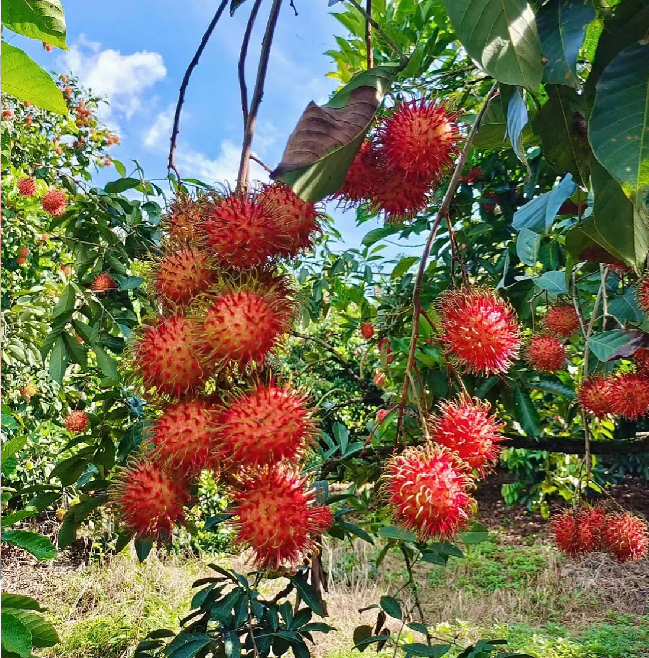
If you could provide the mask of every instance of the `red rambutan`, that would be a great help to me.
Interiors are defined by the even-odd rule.
[[[604,547],[611,552],[616,559],[620,562],[639,560],[646,555],[649,547],[649,535],[646,522],[634,515],[627,513],[623,514],[608,514],[602,534],[602,542]]]
[[[585,507],[580,510],[578,517],[578,533],[580,546],[583,552],[595,552],[600,550],[602,546],[602,535],[606,520],[606,514],[603,509],[596,507]]]
[[[393,362],[394,358],[389,340],[387,337],[383,337],[378,341],[377,346],[378,351],[382,358],[385,354],[385,361],[389,364]]]
[[[526,356],[529,363],[536,371],[546,373],[553,373],[563,368],[566,360],[566,351],[564,346],[556,337],[547,335],[536,335],[531,338],[526,351]]]
[[[215,280],[215,273],[211,267],[209,257],[203,252],[193,248],[184,248],[166,255],[158,262],[154,275],[154,283],[156,291],[166,302],[181,305],[189,303],[196,295],[208,289]]]
[[[54,189],[47,192],[41,200],[41,205],[44,210],[51,215],[56,217],[62,215],[66,209],[66,199],[65,192],[62,190]]]
[[[345,199],[352,203],[360,203],[368,200],[378,193],[382,183],[379,154],[372,141],[366,140],[362,144],[348,170],[342,186],[336,195],[336,197]]]
[[[423,100],[397,104],[391,114],[384,119],[379,127],[380,140],[385,152],[387,162],[391,169],[399,169],[423,178],[428,182],[439,180],[452,163],[452,157],[457,151],[457,145],[460,137],[457,128],[445,107],[440,103]]]
[[[385,385],[386,379],[386,373],[382,371],[380,371],[375,374],[373,379],[374,383],[377,387],[381,388]]]
[[[203,209],[207,207],[207,200],[204,196],[198,199],[194,199],[186,194],[179,194],[170,205],[168,213],[166,217],[166,227],[171,237],[182,242],[189,240],[196,240],[201,236],[202,232],[199,228]]]
[[[645,313],[649,313],[649,271],[648,269],[638,281],[635,288],[635,295],[638,305]]]
[[[36,190],[36,186],[34,178],[23,178],[18,181],[18,191],[20,195],[29,197],[34,196]]]
[[[24,246],[20,248],[18,252],[18,257],[24,258],[28,257],[30,253],[29,248],[28,248]]]
[[[188,483],[182,478],[173,477],[170,470],[144,457],[140,457],[121,470],[111,488],[111,496],[119,511],[119,515],[124,525],[138,536],[154,540],[171,538],[173,526],[184,521],[184,508],[190,500]]]
[[[295,315],[295,306],[287,294],[286,287],[281,278],[244,282],[241,287],[232,286],[224,289],[209,303],[200,328],[200,339],[204,343],[207,357],[211,363],[226,362],[232,361],[244,365],[250,362],[263,362],[267,354],[276,346],[282,335],[288,332]]]
[[[234,512],[238,515],[236,543],[248,545],[253,551],[256,563],[261,569],[276,570],[281,567],[296,567],[317,548],[318,536],[328,529],[333,519],[328,507],[315,504],[315,492],[307,490],[304,477],[291,469],[275,466],[249,472],[242,478],[241,485],[233,494],[236,505]]]
[[[20,395],[28,400],[28,401],[34,396],[38,393],[38,389],[32,384],[27,384],[20,389]]]
[[[89,418],[86,412],[79,410],[77,410],[70,413],[65,420],[65,426],[67,430],[76,434],[80,434],[86,429],[89,423]]]
[[[579,389],[578,394],[580,402],[583,408],[598,418],[602,418],[612,413],[611,405],[608,393],[609,387],[611,382],[611,378],[603,375],[592,375],[583,381]]]
[[[545,327],[550,333],[560,338],[568,338],[578,330],[580,326],[578,315],[574,307],[567,304],[555,306],[549,309],[545,317]]]
[[[286,388],[282,388],[272,384],[266,385],[257,383],[249,392],[234,398],[218,416],[220,448],[223,458],[241,466],[260,466],[285,460],[292,461],[297,460],[314,438],[315,428],[303,396]]]
[[[374,329],[373,325],[369,322],[365,322],[361,324],[360,331],[362,336],[366,339],[371,339],[374,335]]]
[[[640,348],[635,351],[633,357],[637,373],[646,377],[649,377],[649,348]]]
[[[277,183],[265,187],[258,197],[261,204],[267,203],[277,214],[276,220],[282,233],[287,237],[284,245],[279,244],[278,255],[287,257],[294,256],[300,251],[311,247],[313,234],[319,229],[318,220],[318,214],[315,204],[303,200],[294,193],[286,184]]]
[[[150,440],[155,449],[156,462],[167,464],[174,470],[190,474],[198,472],[214,461],[217,437],[216,406],[201,400],[192,400],[177,403],[166,408],[162,416],[155,421],[151,431]]]
[[[271,258],[291,250],[291,237],[281,221],[281,215],[276,206],[258,194],[244,195],[236,192],[214,202],[203,216],[203,229],[207,243],[220,263],[227,266],[246,269],[262,265]]]
[[[579,528],[578,513],[571,509],[566,509],[560,514],[554,517],[551,523],[551,530],[554,541],[558,549],[565,554],[572,557],[582,556],[583,551],[579,535]]]
[[[451,538],[467,521],[476,501],[467,493],[472,481],[466,472],[466,468],[454,454],[439,445],[434,447],[409,447],[402,453],[391,458],[387,464],[384,475],[384,487],[397,521],[406,528],[415,532],[423,540],[432,538],[445,539]]]
[[[106,273],[99,273],[93,280],[91,286],[92,290],[99,293],[108,291],[116,289],[118,285],[115,279]]]
[[[518,356],[521,341],[519,328],[514,309],[494,291],[489,289],[464,289],[447,291],[439,296],[437,303],[440,315],[441,338],[448,350],[467,371],[478,374],[492,374],[505,372]]]
[[[489,466],[493,465],[501,449],[497,443],[503,439],[501,432],[505,425],[490,413],[490,404],[476,399],[474,400],[466,396],[461,396],[453,401],[442,401],[439,406],[439,414],[430,416],[430,428],[431,440],[457,453],[461,460],[483,475]]]
[[[624,373],[612,378],[609,385],[607,393],[611,408],[613,414],[620,416],[629,420],[635,420],[644,415],[649,413],[649,378],[640,374],[634,373]]]
[[[386,168],[381,171],[381,182],[377,190],[371,199],[372,206],[375,211],[383,213],[385,220],[389,223],[397,223],[412,219],[419,213],[425,210],[428,204],[431,185],[426,179],[399,169]]]
[[[155,387],[159,393],[177,397],[194,392],[205,383],[211,372],[201,363],[194,338],[196,334],[196,328],[194,323],[180,313],[166,318],[158,318],[154,324],[143,327],[142,334],[136,343],[134,348],[135,366],[140,370],[145,388]]]

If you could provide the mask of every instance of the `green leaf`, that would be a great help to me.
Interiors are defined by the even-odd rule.
[[[518,236],[516,243],[516,250],[519,258],[525,265],[534,266],[538,260],[538,256],[542,238],[541,235],[527,228],[522,228]]]
[[[449,557],[442,555],[436,551],[425,550],[422,554],[422,560],[425,562],[441,566],[445,566],[447,563]]]
[[[112,163],[115,167],[120,176],[125,177],[126,175],[126,169],[123,163],[117,159],[111,158]]]
[[[19,426],[15,418],[10,414],[2,412],[0,415],[0,424],[2,429],[9,430],[16,430]]]
[[[75,290],[71,285],[67,285],[63,291],[58,301],[52,309],[52,320],[64,313],[72,311],[74,309],[76,296]]]
[[[411,643],[409,644],[403,644],[401,647],[407,656],[415,656],[419,658],[440,658],[445,655],[450,651],[451,645],[447,644],[430,646],[420,643]]]
[[[544,157],[553,169],[560,174],[571,173],[577,183],[583,187],[589,186],[591,149],[587,136],[586,116],[587,110],[583,99],[575,89],[565,86],[548,84],[545,88],[549,98],[532,122],[533,131],[541,138]]]
[[[2,632],[1,641],[2,647],[4,651],[12,652],[23,658],[27,658],[31,657],[32,639],[31,633],[25,624],[14,615],[8,612],[3,611],[0,616]]]
[[[589,138],[596,158],[621,185],[626,195],[638,205],[645,203],[645,192],[649,184],[649,109],[649,44],[639,43],[626,48],[611,61],[602,73],[596,85],[596,96],[589,124]]]
[[[618,350],[632,340],[632,335],[622,330],[611,330],[613,331],[602,332],[591,336],[588,341],[588,345],[599,361],[606,362],[618,356]]]
[[[379,529],[378,533],[381,537],[398,541],[416,542],[417,540],[416,536],[411,532],[392,526],[384,526]]]
[[[31,597],[22,595],[2,592],[1,597],[1,608],[14,608],[26,610],[43,611],[43,609],[38,601]]]
[[[512,385],[514,397],[516,418],[527,435],[537,438],[540,434],[540,419],[538,413],[527,392],[523,390],[517,385]]]
[[[137,556],[139,561],[142,562],[147,558],[153,546],[152,542],[147,539],[143,538],[138,538],[134,541]]]
[[[596,12],[591,3],[583,0],[551,0],[538,10],[536,17],[538,29],[544,55],[547,61],[544,67],[543,76],[543,82],[575,87],[579,85],[576,68],[578,55],[586,33],[586,26],[595,18]]]
[[[296,576],[288,578],[293,584],[304,602],[309,608],[319,616],[323,616],[322,602],[314,589],[303,577]]]
[[[577,189],[571,174],[567,174],[561,182],[551,190],[534,198],[520,208],[514,213],[512,225],[514,229],[519,230],[525,228],[535,231],[549,231],[560,207]]]
[[[23,509],[7,515],[1,518],[1,524],[2,528],[7,528],[27,518],[34,517],[37,513],[37,511],[33,509]]]
[[[523,143],[523,131],[528,122],[528,115],[527,108],[522,96],[521,89],[517,87],[511,91],[507,105],[507,123],[506,132],[512,145],[513,150],[520,161],[528,168],[527,160]],[[501,94],[505,91],[501,89]]]
[[[59,0],[2,0],[1,9],[2,23],[9,29],[18,34],[67,50],[66,41],[66,26],[63,8]]]
[[[141,286],[144,282],[144,278],[136,276],[129,276],[131,277],[126,277],[119,280],[119,286],[120,290],[125,291],[130,290],[134,290]]]
[[[46,560],[54,558],[57,554],[57,550],[52,543],[49,538],[34,532],[19,530],[8,530],[2,532],[1,537],[2,540],[27,551],[39,560]]]
[[[384,238],[395,234],[403,230],[403,226],[393,225],[389,225],[369,231],[363,238],[362,245],[368,247],[373,245]]]
[[[49,74],[35,63],[25,52],[3,41],[1,45],[1,87],[3,92],[14,96],[23,101],[27,101],[42,109],[56,113],[66,115],[68,111],[61,92]]]
[[[84,456],[77,454],[58,463],[52,471],[50,475],[50,479],[57,478],[61,481],[62,486],[70,486],[76,482],[84,471],[87,465],[88,461]]]
[[[59,638],[55,629],[50,623],[37,614],[31,611],[17,609],[8,611],[21,621],[29,630],[32,636],[32,646],[36,648],[42,648],[55,646],[59,642]]]
[[[213,641],[211,637],[204,634],[189,633],[179,635],[166,647],[164,654],[169,658],[192,658]]]
[[[77,529],[81,524],[90,514],[94,510],[106,502],[108,496],[104,495],[87,497],[76,504],[69,508],[63,520],[58,537],[58,545],[60,549],[68,548],[75,540]]]
[[[6,460],[14,455],[26,445],[28,437],[26,436],[18,436],[13,438],[2,445],[1,452],[0,463],[4,463]]]
[[[500,82],[515,86],[523,86],[535,94],[541,82],[543,71],[542,60],[543,56],[533,10],[527,0],[444,0],[444,4],[459,39],[469,55],[473,59],[491,76]]]
[[[97,360],[97,362],[103,374],[110,379],[119,379],[119,375],[117,363],[100,345],[94,345],[93,347]]]
[[[642,322],[643,316],[642,310],[638,307],[633,285],[627,289],[624,294],[615,297],[609,301],[608,308],[608,313],[621,321],[629,321],[637,323]]]
[[[322,108],[311,102],[307,107],[290,137],[280,163],[272,173],[270,178],[283,181],[299,196],[307,201],[317,201],[339,190],[356,153],[361,145],[376,111],[400,67],[393,65],[384,65],[355,74],[347,85],[335,94]]]
[[[398,601],[394,597],[388,596],[382,596],[380,600],[380,607],[390,616],[397,619],[401,620],[403,615],[401,607]]]
[[[565,279],[565,273],[562,271],[556,270],[554,271],[546,272],[540,276],[533,279],[536,286],[541,289],[556,294],[564,294],[568,292]]]
[[[58,335],[55,339],[50,357],[49,366],[49,373],[53,380],[60,384],[61,384],[69,361],[66,345],[62,335]]]
[[[536,382],[531,382],[528,384],[529,388],[542,390],[561,395],[570,400],[576,399],[575,393],[573,389],[557,380],[558,381],[546,380],[541,380]]]
[[[594,157],[591,161],[591,177],[594,195],[593,215],[580,225],[588,236],[616,258],[633,267],[639,272],[644,268],[644,262],[649,246],[649,227],[617,182]]]
[[[489,539],[489,532],[469,532],[461,533],[457,535],[457,538],[467,545],[471,545],[481,543]]]
[[[414,264],[420,260],[419,257],[413,256],[408,257],[403,257],[398,263],[393,270],[390,276],[393,280],[394,279],[398,278],[406,273]]]
[[[109,194],[116,194],[138,187],[142,181],[138,178],[123,178],[107,183],[104,188],[105,192]]]
[[[489,105],[482,120],[477,134],[474,143],[478,148],[501,150],[505,147],[505,142],[507,138],[507,120],[505,112],[506,104],[503,104],[503,98],[499,95],[490,101]],[[525,126],[522,132],[522,142],[524,146],[529,146],[537,141],[535,136],[529,126]]]

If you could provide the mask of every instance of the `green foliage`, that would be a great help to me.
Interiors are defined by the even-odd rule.
[[[2,655],[8,658],[16,654],[24,658],[30,658],[32,648],[52,647],[58,643],[59,639],[54,627],[40,615],[43,610],[35,599],[21,595],[3,593],[1,603],[2,627]]]

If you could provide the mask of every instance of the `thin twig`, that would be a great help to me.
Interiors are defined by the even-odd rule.
[[[248,100],[247,87],[245,79],[245,64],[250,40],[253,29],[261,4],[262,0],[255,0],[250,14],[242,41],[238,66],[238,76],[239,80],[243,121],[244,127],[248,120]]]
[[[374,64],[372,40],[372,26],[371,22],[372,8],[372,0],[366,0],[366,11],[367,15],[365,25],[366,58],[367,62],[367,70],[373,68]]]
[[[346,0],[351,4],[364,16],[369,24],[376,29],[393,51],[401,59],[401,69],[405,68],[408,64],[409,58],[401,52],[400,48],[397,45],[385,32],[381,27],[356,0]]]
[[[251,153],[249,158],[261,166],[269,173],[270,173],[274,170],[257,156],[255,154]]]
[[[395,440],[398,441],[403,425],[403,419],[410,383],[410,373],[412,372],[419,335],[419,323],[421,312],[421,306],[420,299],[423,280],[432,246],[435,240],[441,221],[447,216],[450,205],[458,186],[462,169],[466,161],[467,156],[484,115],[490,102],[497,90],[497,83],[494,83],[488,94],[478,114],[456,163],[454,171],[445,194],[434,221],[423,252],[413,290],[413,305],[412,328],[408,357],[399,407],[399,413]]]
[[[251,102],[247,119],[244,130],[244,136],[237,185],[238,190],[244,190],[248,189],[250,162],[252,143],[256,126],[258,112],[263,98],[264,87],[271,47],[278,18],[281,7],[282,0],[274,0],[271,8],[262,43],[262,47],[254,92]]]
[[[202,38],[198,48],[185,73],[180,87],[178,100],[175,111],[172,132],[170,140],[170,149],[168,159],[168,168],[175,173],[179,184],[181,179],[177,169],[174,163],[174,152],[176,148],[176,143],[179,130],[180,115],[186,92],[190,79],[194,69],[197,65],[204,50],[224,10],[228,3],[228,0],[222,0],[214,16]]]
[[[412,569],[412,565],[405,546],[401,543],[400,546],[404,559],[409,579],[408,583],[413,594],[414,602],[420,618],[421,623],[426,627],[426,639],[428,646],[431,646],[431,637],[429,633],[422,607],[419,598],[417,585],[414,579],[414,575]]]

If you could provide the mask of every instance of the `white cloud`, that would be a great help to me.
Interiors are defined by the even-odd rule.
[[[148,130],[144,134],[142,138],[143,144],[147,147],[154,150],[161,150],[168,147],[169,140],[173,124],[173,119],[175,111],[175,104],[170,104],[166,110],[158,114],[155,120]],[[185,114],[183,111],[182,115],[184,118]]]
[[[112,49],[102,49],[101,43],[90,41],[82,35],[61,58],[61,66],[79,77],[84,86],[108,100],[109,107],[102,110],[104,118],[122,113],[127,119],[142,108],[143,98],[154,84],[166,77],[167,71],[161,54],[156,52],[140,51],[123,56],[120,51]]]
[[[241,152],[240,147],[229,140],[222,140],[220,148],[220,153],[215,159],[211,159],[204,153],[188,148],[184,144],[179,144],[175,158],[176,164],[182,177],[188,177],[197,178],[209,184],[219,184],[227,183],[231,187],[235,186],[238,173]],[[251,162],[251,179],[269,182],[266,171],[255,162]]]

